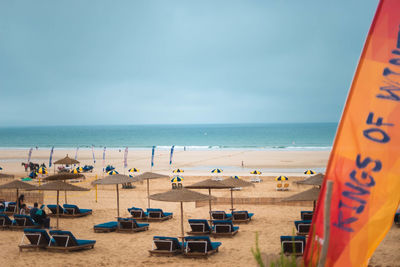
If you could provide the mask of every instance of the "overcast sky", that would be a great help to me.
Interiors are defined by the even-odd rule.
[[[365,39],[379,0],[340,0],[335,1],[305,0],[224,1],[220,0],[176,1],[171,0],[121,1],[83,0],[69,1],[22,1],[0,0],[0,126],[29,125],[142,124],[292,122],[338,122]]]

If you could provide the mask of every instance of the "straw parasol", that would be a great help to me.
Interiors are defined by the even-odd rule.
[[[231,177],[223,180],[222,183],[223,183],[227,185],[232,186],[230,189],[231,193],[231,211],[233,211],[234,210],[233,205],[233,188],[242,187],[250,187],[250,186],[254,187],[254,184],[243,180]]]
[[[46,191],[57,191],[57,229],[59,226],[59,207],[58,209],[59,203],[59,191],[89,191],[89,189],[69,184],[65,182],[58,180],[56,181],[50,182],[36,188],[37,190]]]
[[[60,174],[55,174],[47,177],[42,180],[45,181],[50,181],[63,180],[65,183],[66,181],[67,180],[84,178],[86,177],[82,174],[76,173],[58,173]],[[67,203],[67,195],[66,191],[64,192],[65,198],[65,203]]]
[[[298,184],[307,185],[312,185],[321,186],[324,178],[324,175],[322,173],[318,173],[318,174],[311,176],[301,181],[297,181],[296,183]]]
[[[0,173],[0,178],[6,178],[4,179],[14,178],[14,175],[10,174]]]
[[[211,213],[212,209],[211,204],[211,189],[230,189],[235,187],[237,186],[234,186],[222,183],[222,181],[219,181],[211,179],[207,179],[191,185],[187,186],[185,186],[185,188],[196,189],[208,189],[209,191],[209,205],[210,217],[210,221],[212,220]]]
[[[316,201],[317,201],[319,196],[320,190],[320,188],[314,187],[312,188],[307,190],[293,195],[289,197],[282,199],[281,201],[287,202],[300,201],[313,201],[313,210],[315,210]]]
[[[33,190],[37,189],[37,186],[32,185],[28,183],[20,181],[21,180],[14,180],[10,182],[2,185],[0,185],[0,189],[16,189],[16,199],[18,199],[19,194],[19,190]],[[18,206],[18,202],[17,200],[17,204]],[[16,207],[19,208],[21,207]]]
[[[152,179],[165,178],[169,178],[169,176],[167,175],[159,174],[151,172],[146,172],[137,176],[136,177],[137,179],[142,180],[147,180],[147,190],[148,204],[148,208],[150,208],[149,188],[149,180]]]
[[[79,164],[80,164],[80,162],[74,159],[68,157],[68,153],[65,158],[59,160],[54,162],[54,164],[66,165]]]
[[[118,185],[121,184],[130,183],[135,182],[141,180],[136,177],[130,177],[125,175],[119,174],[115,174],[117,175],[112,175],[108,176],[105,178],[93,181],[92,184],[93,185],[116,185],[117,199],[117,215],[119,218],[119,190]]]
[[[180,202],[181,212],[181,234],[182,242],[184,242],[184,237],[183,214],[183,202],[190,202],[206,200],[210,200],[215,198],[210,196],[193,191],[183,188],[179,188],[181,189],[173,189],[163,193],[154,194],[150,196],[149,195],[149,199],[156,200],[156,201],[175,202]]]

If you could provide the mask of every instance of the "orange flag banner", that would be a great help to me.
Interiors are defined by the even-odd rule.
[[[324,221],[324,205],[326,181],[333,181],[329,227],[330,235],[325,266],[366,266],[374,251],[392,226],[395,213],[400,201],[400,0],[381,0],[379,4],[368,35],[354,78],[336,136],[318,202],[315,212],[304,257],[306,266],[316,266],[321,248],[324,243],[323,225]]]

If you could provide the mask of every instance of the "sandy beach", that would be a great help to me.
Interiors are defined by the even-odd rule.
[[[256,233],[259,233],[260,248],[262,252],[276,254],[280,252],[279,236],[292,234],[294,230],[293,221],[299,219],[301,210],[313,209],[311,205],[301,206],[271,205],[235,205],[236,210],[247,210],[255,213],[254,220],[248,224],[241,224],[239,232],[234,238],[211,238],[222,243],[219,253],[206,259],[189,259],[181,257],[150,257],[148,251],[152,246],[152,237],[156,235],[179,236],[180,231],[179,204],[163,202],[151,201],[151,206],[174,214],[174,219],[159,223],[150,223],[149,231],[131,234],[121,233],[93,233],[93,225],[115,220],[116,214],[116,194],[114,186],[98,186],[98,202],[95,201],[95,189],[89,184],[94,180],[96,175],[102,176],[102,151],[96,150],[96,160],[95,171],[86,175],[86,180],[78,185],[92,189],[87,192],[69,192],[67,201],[82,208],[93,208],[93,215],[74,219],[60,219],[60,228],[71,231],[78,239],[92,239],[97,241],[94,249],[79,252],[63,253],[52,253],[45,251],[33,251],[19,252],[18,247],[22,237],[22,231],[2,231],[0,241],[0,266],[117,266],[121,265],[148,266],[153,264],[171,266],[256,266],[250,249],[254,246]],[[209,177],[211,168],[218,167],[224,169],[223,176],[240,175],[245,180],[250,180],[249,170],[254,169],[272,170],[261,175],[264,181],[253,188],[246,188],[233,194],[237,197],[286,197],[310,188],[306,186],[296,186],[292,183],[305,177],[302,173],[305,169],[324,168],[329,156],[329,151],[259,151],[233,150],[231,151],[178,151],[174,156],[173,168],[184,168],[184,185],[188,185]],[[394,225],[369,262],[375,266],[399,266],[400,256],[398,252],[400,235],[400,228]],[[132,206],[146,208],[146,183],[138,182],[135,189],[120,189],[120,212],[122,216],[129,216],[127,209]],[[14,174],[18,177],[27,176],[20,162],[26,161],[27,150],[0,150],[0,165],[4,168],[3,172]],[[129,151],[128,166],[139,168],[141,172],[150,170],[150,159],[151,151]],[[186,219],[195,218],[208,218],[208,206],[196,207],[194,203],[184,203],[185,232],[189,227]],[[153,171],[172,175],[169,163],[169,151],[157,151]],[[123,174],[123,153],[118,150],[107,150],[106,163],[114,165]],[[289,175],[291,185],[289,192],[279,192],[275,190],[276,183],[272,177],[279,174]],[[150,180],[150,193],[158,193],[169,190],[171,186],[169,179]],[[33,150],[32,162],[48,164],[49,150]],[[82,165],[93,163],[91,150],[81,150],[77,156]],[[52,159],[57,160],[67,155],[76,155],[74,150],[56,150]],[[230,190],[213,190],[212,194],[217,197],[230,197]],[[55,203],[55,192],[45,192],[45,204]],[[217,205],[215,209],[229,211],[230,205]],[[282,172],[273,172],[282,168]],[[53,218],[51,224],[56,225]],[[244,168],[240,167],[243,160]],[[204,193],[208,193],[201,190],[195,190]],[[61,193],[61,202],[64,199]]]

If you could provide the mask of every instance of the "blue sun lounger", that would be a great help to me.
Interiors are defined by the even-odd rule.
[[[153,236],[153,241],[152,250],[149,250],[150,255],[165,256],[171,256],[182,253],[184,245],[177,238],[173,237],[157,236]]]
[[[252,218],[254,215],[254,213],[248,213],[248,211],[232,211],[232,221],[235,223],[246,223],[250,222]]]
[[[161,209],[152,209],[148,208],[147,210],[148,216],[147,220],[150,221],[164,221],[172,218],[173,217],[173,213],[163,212],[163,210]]]
[[[94,232],[97,233],[111,232],[116,231],[118,226],[118,222],[116,221],[111,221],[109,222],[103,223],[95,225],[94,226]]]
[[[0,213],[0,228],[5,229],[12,227],[15,223],[15,221],[10,219],[8,215],[3,213]]]
[[[25,228],[42,228],[42,225],[38,224],[28,215],[26,215],[14,214],[14,217],[15,223],[12,227],[12,229],[21,229],[21,230]]]
[[[128,208],[128,212],[133,216],[131,217],[137,220],[147,220],[148,216],[148,213],[144,211],[144,210],[140,208],[132,207],[133,208]]]
[[[211,216],[213,220],[231,220],[232,218],[232,214],[228,214],[224,212],[226,211],[210,211]]]
[[[77,250],[94,248],[94,246],[96,242],[95,240],[86,240],[76,239],[70,231],[52,230],[49,232],[54,242],[49,243],[48,250],[63,251],[65,252]]]
[[[313,211],[301,211],[301,220],[312,220],[313,215]]]
[[[24,233],[21,241],[19,245],[19,250],[21,251],[24,249],[35,249],[46,248],[52,241],[46,230],[42,229],[36,229],[26,228],[25,230],[24,228]],[[30,243],[28,244],[24,243],[25,236]]]
[[[310,230],[312,220],[302,220],[300,221],[294,221],[295,226],[297,231],[297,235],[307,236]]]
[[[187,232],[187,234],[192,235],[208,235],[211,233],[212,229],[209,224],[207,220],[203,219],[189,219],[188,221],[191,228],[191,232]]]
[[[232,237],[238,233],[239,228],[238,226],[234,226],[231,220],[215,220],[214,222],[213,220],[212,235],[212,236],[217,237]]]
[[[3,212],[8,215],[10,215],[14,214],[18,212],[17,207],[17,203],[15,202],[8,202],[8,204],[5,208]]]
[[[47,206],[48,208],[51,212],[52,213],[48,215],[50,216],[56,216],[57,214],[57,205],[52,204],[48,204]],[[59,213],[60,217],[61,216],[65,214],[69,214],[68,213],[61,205],[58,205]]]
[[[394,219],[394,223],[399,226],[400,226],[400,213],[396,213]]]
[[[301,256],[303,255],[306,243],[306,237],[304,236],[281,236],[280,239],[281,240],[282,252],[286,255],[290,255]]]
[[[120,232],[137,232],[144,231],[148,230],[149,226],[149,224],[147,223],[140,223],[139,225],[135,219],[131,218],[118,218],[118,224],[117,231]]]
[[[208,257],[208,256],[217,252],[222,243],[220,242],[211,242],[210,238],[207,236],[191,236],[189,237],[185,237],[185,243],[184,256],[189,257]]]
[[[64,204],[63,207],[67,212],[66,216],[67,215],[73,217],[80,217],[92,214],[92,210],[90,209],[81,209],[77,206],[72,204]]]

